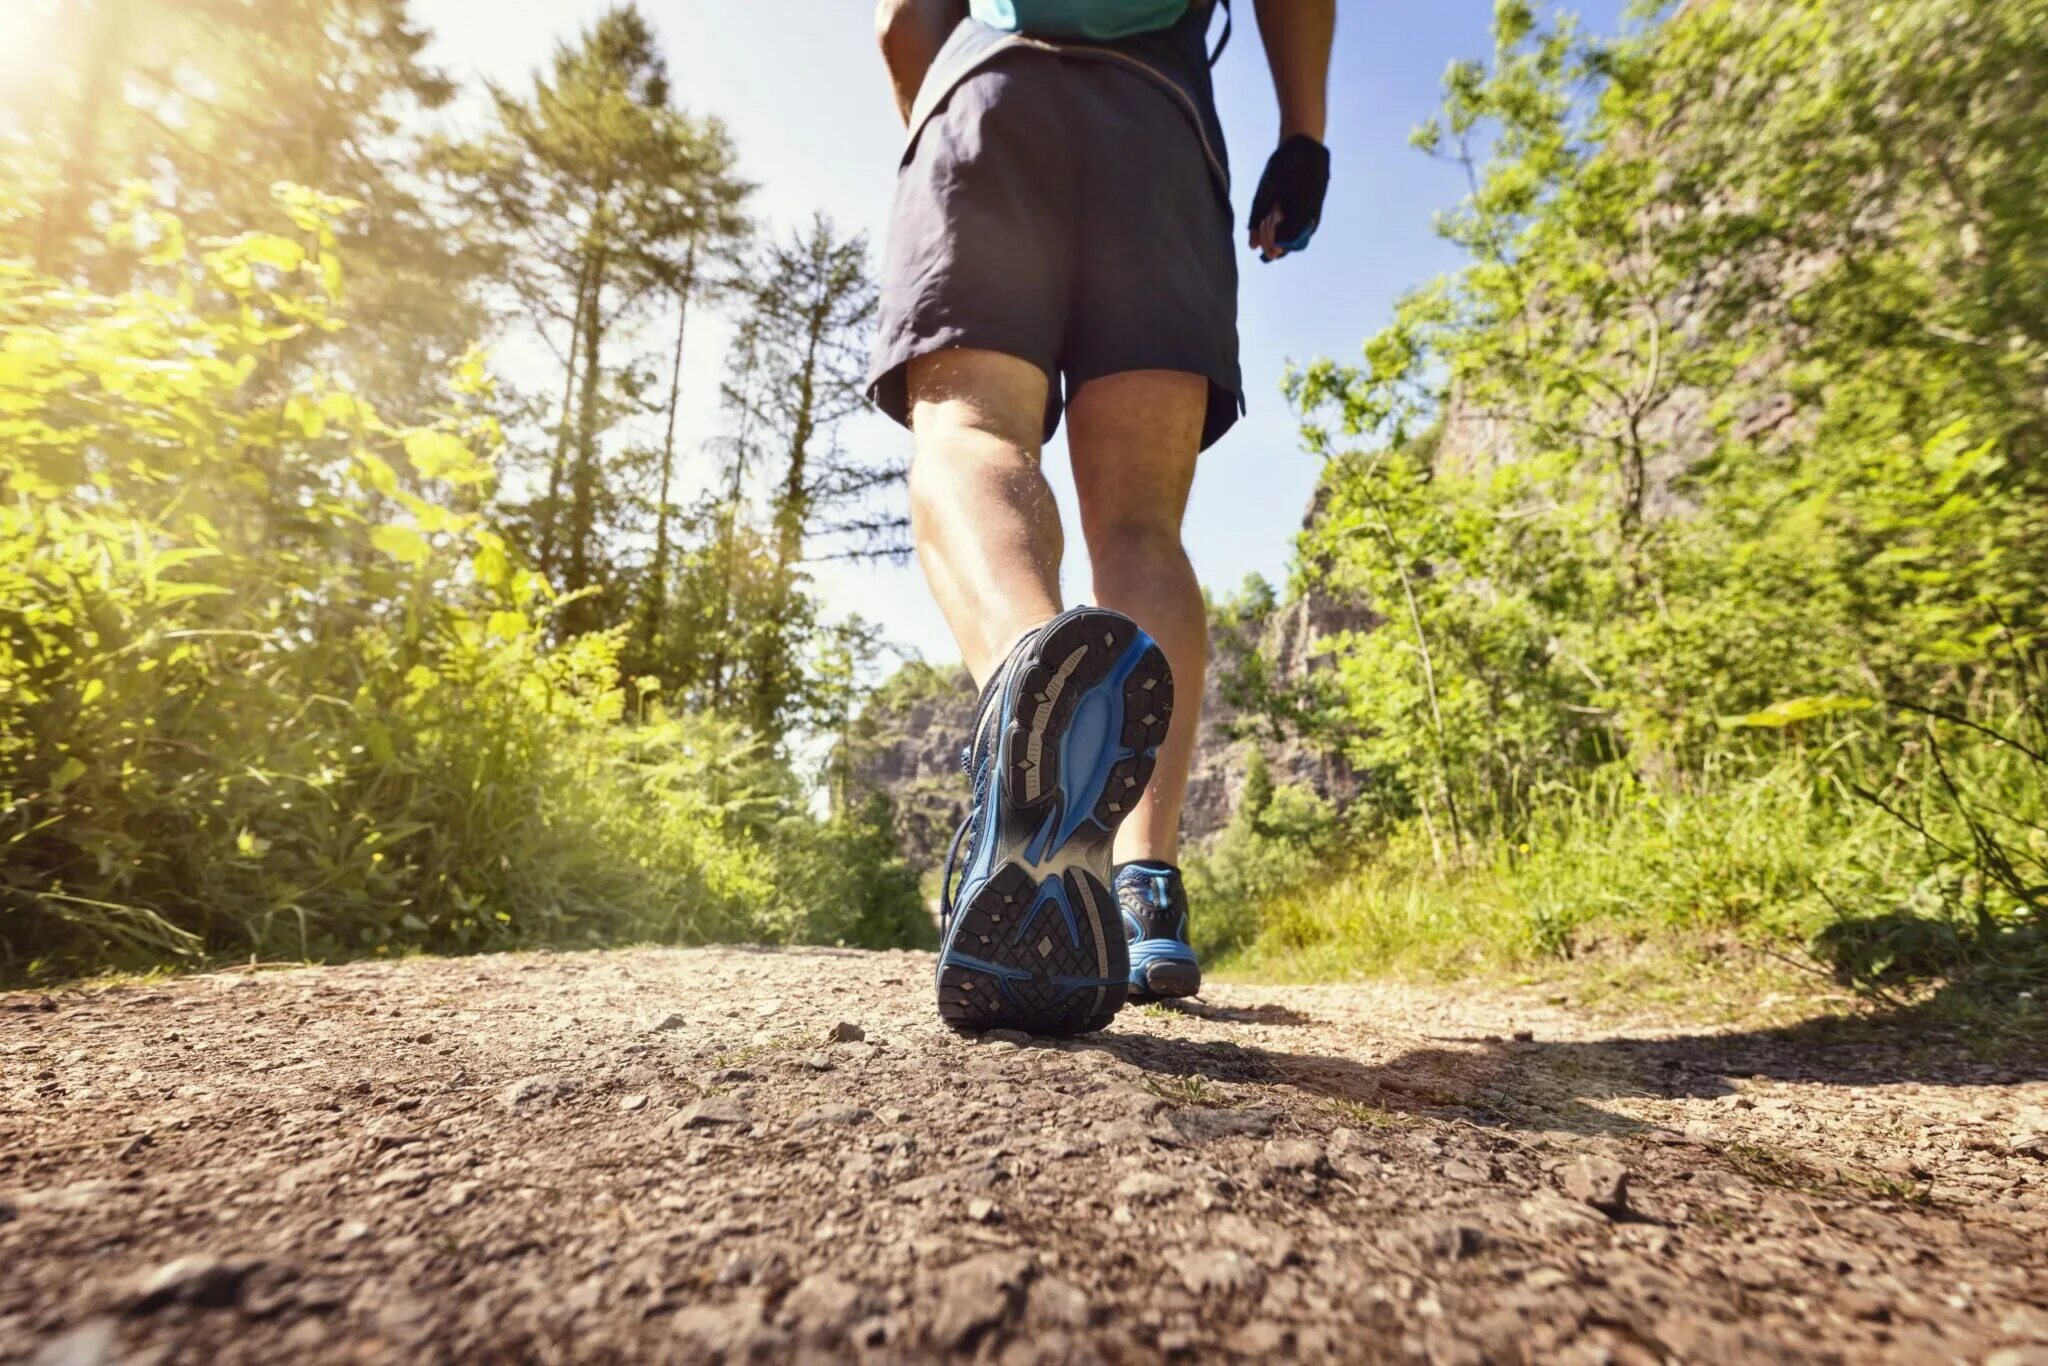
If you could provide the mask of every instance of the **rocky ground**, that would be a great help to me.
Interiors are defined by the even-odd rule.
[[[0,1359],[49,1361],[915,1360],[947,1355],[1001,1362],[1281,1359],[1618,1362],[1883,1361],[2048,1362],[2048,1058],[1940,1037],[1918,1018],[1817,1019],[1781,1032],[1601,1031],[1555,1007],[1463,989],[1221,987],[1190,1008],[1128,1010],[1108,1033],[1070,1043],[954,1037],[936,1024],[922,955],[711,950],[498,957],[234,973],[0,1000]]]

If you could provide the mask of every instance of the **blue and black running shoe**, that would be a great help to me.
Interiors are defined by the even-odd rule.
[[[1136,861],[1118,866],[1113,884],[1129,940],[1130,996],[1134,999],[1176,998],[1197,995],[1202,980],[1198,959],[1189,941],[1189,918],[1187,897],[1179,869],[1163,862]]]
[[[937,981],[938,1011],[954,1027],[975,1030],[1003,1027],[1061,1036],[1100,1029],[1122,1008],[1130,980],[1128,951],[1108,886],[1113,833],[1143,792],[1166,734],[1174,700],[1170,671],[1159,647],[1129,617],[1086,606],[1065,612],[1021,640],[982,692],[973,739],[962,758],[974,785],[970,805],[947,860]]]

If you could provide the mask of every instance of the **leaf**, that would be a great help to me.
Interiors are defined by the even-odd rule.
[[[374,548],[409,566],[418,566],[431,556],[431,545],[415,527],[399,524],[384,524],[371,529],[370,540]]]
[[[224,596],[231,595],[234,590],[226,586],[210,583],[175,582],[157,584],[154,596],[158,603],[170,603],[202,597]]]
[[[61,792],[88,772],[88,766],[75,756],[70,756],[53,774],[50,785],[52,792]]]
[[[1717,718],[1717,722],[1723,729],[1756,728],[1778,729],[1801,722],[1831,715],[1863,712],[1878,706],[1874,700],[1833,695],[1823,695],[1791,699],[1745,715]]]
[[[415,430],[404,437],[405,453],[423,478],[443,480],[452,484],[476,483],[488,478],[488,470],[479,463],[466,444],[452,434],[433,430]]]
[[[502,591],[510,583],[511,565],[509,557],[501,545],[487,542],[473,555],[472,566],[477,582],[487,588]]]
[[[491,612],[486,625],[487,634],[500,637],[507,640],[514,640],[526,634],[532,627],[524,612],[499,610]]]
[[[241,239],[237,244],[243,256],[252,261],[284,271],[295,271],[306,259],[306,248],[296,240],[272,234],[252,234]]]

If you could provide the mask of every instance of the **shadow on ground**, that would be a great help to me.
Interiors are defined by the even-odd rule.
[[[1299,1053],[1219,1040],[1187,1040],[1116,1031],[1099,1036],[1099,1044],[1136,1067],[1167,1076],[1290,1086],[1340,1102],[1418,1113],[1464,1112],[1476,1121],[1519,1128],[1615,1134],[1647,1127],[1598,1107],[1596,1103],[1626,1097],[1667,1099],[1708,1098],[1733,1095],[1740,1080],[1866,1087],[1908,1083],[1933,1086],[2007,1085],[2048,1079],[2048,1034],[2037,1021],[2003,1027],[1958,1027],[1952,1002],[1937,1001],[1864,1015],[1824,1015],[1789,1026],[1753,1031],[1560,1042],[1476,1040],[1474,1048],[1418,1047],[1379,1062],[1334,1054]],[[1180,1009],[1202,1020],[1275,1025],[1310,1022],[1282,1006],[1230,1007],[1193,1004]]]

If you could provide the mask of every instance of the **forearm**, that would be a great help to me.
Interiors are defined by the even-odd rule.
[[[966,12],[966,0],[879,0],[876,11],[876,30],[900,116],[908,123],[915,98],[928,70],[949,35]]]
[[[1280,139],[1302,134],[1320,141],[1326,140],[1328,72],[1334,32],[1336,0],[1254,0],[1257,20],[1275,86],[1280,112]]]

